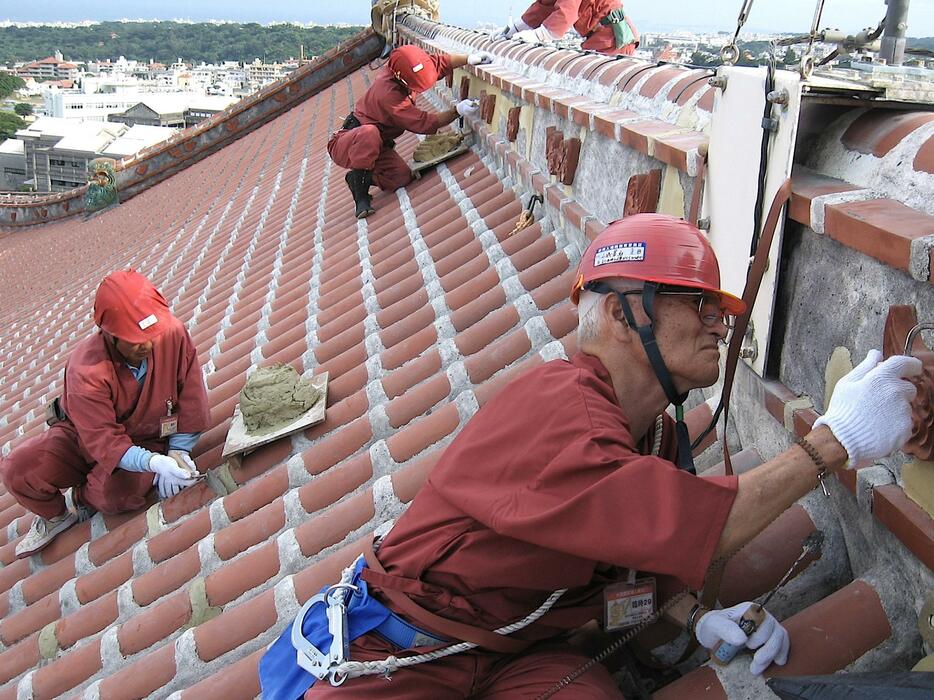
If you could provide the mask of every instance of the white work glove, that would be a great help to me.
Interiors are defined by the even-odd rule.
[[[479,113],[479,105],[476,100],[468,99],[464,99],[457,103],[455,109],[460,117],[466,117]]]
[[[467,61],[469,65],[473,66],[489,64],[493,63],[495,57],[492,53],[485,51],[477,51],[479,52],[470,53],[467,58]]]
[[[500,39],[508,39],[513,37],[518,32],[530,29],[528,25],[520,19],[512,23],[508,24],[500,30],[494,32],[490,37],[495,40]]]
[[[543,26],[533,29],[529,29],[518,32],[512,36],[513,39],[530,43],[540,43],[544,44],[554,42],[558,37],[553,36],[550,31]]]
[[[782,625],[767,611],[763,610],[765,618],[760,626],[748,637],[737,624],[743,614],[754,603],[744,602],[725,609],[711,611],[703,615],[695,625],[695,635],[699,643],[712,651],[720,641],[756,651],[750,664],[750,672],[755,675],[760,675],[772,662],[783,666],[787,661],[790,645],[788,634]]]
[[[173,457],[159,454],[154,454],[149,461],[149,471],[155,473],[155,484],[162,500],[175,495],[185,488],[194,485],[198,480],[190,478],[190,473],[187,469],[181,468]]]
[[[827,425],[835,437],[847,451],[850,467],[858,467],[890,454],[904,445],[911,436],[912,424],[911,401],[916,397],[916,387],[904,378],[917,376],[923,371],[920,359],[902,355],[893,356],[880,363],[882,353],[874,349],[869,351],[865,359],[838,382],[826,412],[816,420],[813,427]]]
[[[167,453],[168,456],[174,459],[179,466],[189,471],[191,477],[196,478],[200,476],[197,466],[191,458],[188,452],[181,450],[170,450]]]

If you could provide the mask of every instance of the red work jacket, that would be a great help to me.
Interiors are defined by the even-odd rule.
[[[563,37],[572,26],[584,38],[591,32],[595,32],[583,42],[582,48],[610,54],[632,54],[636,45],[631,44],[616,50],[612,28],[599,25],[600,20],[610,12],[623,6],[621,0],[536,0],[522,16],[522,21],[532,28],[543,26],[555,37]],[[638,32],[628,16],[626,20],[638,41]]]
[[[66,364],[61,406],[77,432],[82,458],[108,474],[112,473],[129,447],[134,444],[165,453],[168,438],[160,438],[160,420],[167,415],[167,401],[172,400],[174,415],[178,416],[178,432],[191,433],[204,431],[209,425],[207,395],[195,347],[182,323],[170,316],[169,327],[154,340],[146,374],[141,385],[135,378],[122,358],[100,332],[88,337],[75,347]]]
[[[379,71],[372,85],[356,103],[353,112],[361,124],[375,124],[379,129],[384,142],[394,140],[407,131],[420,134],[434,134],[443,126],[439,113],[422,110],[415,103],[414,95],[394,77],[387,66]],[[434,64],[440,78],[452,72],[450,57],[446,54],[433,54],[429,57]]]
[[[569,361],[553,361],[531,370],[510,383],[475,415],[441,457],[422,489],[381,545],[377,556],[389,574],[422,581],[422,595],[412,595],[413,601],[442,616],[491,630],[527,616],[555,589],[569,588],[552,611],[514,636],[531,641],[552,636],[602,617],[602,590],[606,584],[625,577],[621,566],[669,578],[658,586],[669,594],[683,587],[699,588],[710,564],[736,493],[736,477],[696,477],[675,467],[676,444],[673,422],[666,415],[660,457],[649,456],[654,430],[638,445],[632,438],[624,410],[618,405],[608,372],[597,358],[579,352]]]

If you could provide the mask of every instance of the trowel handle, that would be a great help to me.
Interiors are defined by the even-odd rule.
[[[762,607],[754,604],[749,607],[737,623],[742,630],[747,636],[751,636],[759,626],[765,620],[765,613]],[[739,651],[744,647],[721,641],[711,652],[710,657],[712,662],[718,665],[724,666],[728,665]]]

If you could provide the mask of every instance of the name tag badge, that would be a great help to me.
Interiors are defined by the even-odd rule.
[[[625,629],[636,626],[651,619],[655,613],[656,605],[656,584],[654,576],[628,582],[614,584],[606,587],[604,591],[605,630],[610,631]]]
[[[160,438],[164,438],[176,434],[178,431],[178,417],[174,415],[162,417],[160,420]]]

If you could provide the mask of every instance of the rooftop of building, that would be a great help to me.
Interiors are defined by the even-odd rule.
[[[324,145],[374,77],[366,66],[344,74],[328,72],[352,63],[366,35],[299,70],[300,74],[126,164],[126,171],[145,179],[169,162],[173,176],[147,184],[121,205],[90,218],[70,217],[36,226],[0,230],[0,444],[5,452],[44,429],[43,402],[61,389],[63,364],[75,343],[94,331],[89,300],[101,278],[115,269],[135,267],[153,280],[192,332],[210,391],[211,425],[194,452],[205,481],[140,513],[96,517],[74,527],[30,559],[14,560],[13,549],[32,519],[7,493],[0,496],[0,698],[252,698],[258,694],[258,658],[305,601],[358,553],[362,537],[403,511],[459,428],[518,372],[575,351],[576,312],[567,297],[581,249],[608,221],[651,203],[649,176],[627,191],[628,176],[665,170],[654,201],[688,205],[715,102],[708,71],[490,41],[478,33],[416,19],[402,26],[402,39],[436,50],[493,49],[499,64],[465,70],[419,99],[424,107],[445,107],[464,94],[484,98],[473,149],[402,190],[375,195],[376,215],[358,222],[340,169],[332,165]],[[930,250],[913,242],[934,234],[934,113],[919,111],[894,118],[884,110],[859,111],[834,123],[813,147],[833,153],[796,170],[790,219],[859,258],[863,267],[930,299]],[[837,571],[833,591],[806,581],[798,590],[800,611],[788,622],[796,649],[788,673],[826,673],[854,664],[894,634],[871,579],[847,580],[843,537],[827,507],[808,503],[795,509],[736,561],[724,601],[758,593],[817,520],[833,537],[824,565]],[[275,361],[330,378],[326,422],[233,460],[220,458],[238,394],[252,368]],[[834,487],[844,509],[868,497],[894,546],[908,548],[927,567],[934,565],[934,523],[894,485],[860,486],[853,472]],[[807,429],[817,410],[776,380],[756,385],[764,416],[789,436]],[[249,122],[251,109],[277,101],[315,73],[332,77],[269,121]],[[551,138],[531,129],[529,113],[582,143],[573,167]],[[535,224],[511,235],[529,193],[544,195]],[[607,178],[602,153],[625,165],[625,179]],[[418,139],[407,133],[396,146],[408,159]],[[706,666],[690,683],[722,683]],[[708,420],[710,407],[700,403],[690,420]],[[217,150],[208,139],[222,131],[230,138]],[[897,160],[901,179],[885,183]]]

